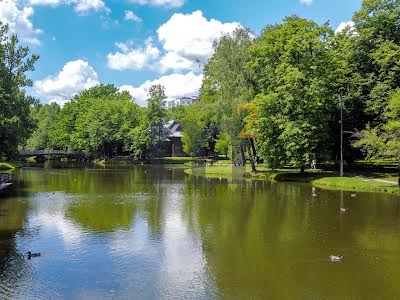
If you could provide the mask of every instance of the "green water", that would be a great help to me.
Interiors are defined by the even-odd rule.
[[[400,198],[392,195],[359,193],[353,198],[349,192],[314,190],[308,185],[218,180],[210,180],[185,175],[182,168],[139,166],[129,170],[63,169],[25,169],[17,171],[14,189],[0,198],[0,299],[392,299],[400,297]],[[343,261],[335,264],[328,259],[330,254],[343,255]],[[40,252],[42,256],[27,260],[26,251]],[[348,209],[344,214],[340,210],[340,206]]]

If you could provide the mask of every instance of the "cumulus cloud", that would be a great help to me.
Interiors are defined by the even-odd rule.
[[[97,11],[104,10],[108,12],[109,12],[109,8],[106,7],[105,3],[101,0],[30,0],[31,5],[47,5],[56,6],[64,4],[65,5],[73,5],[76,12],[81,13],[79,14],[84,14],[92,10]]]
[[[145,46],[131,49],[126,43],[116,43],[121,51],[108,54],[108,66],[113,69],[118,70],[131,70],[148,69],[157,70],[161,73],[165,73],[169,70],[177,71],[190,70],[192,71],[197,70],[206,63],[213,53],[213,43],[221,37],[221,35],[231,33],[241,25],[237,22],[225,23],[213,19],[207,20],[201,11],[196,11],[190,14],[184,14],[176,13],[164,24],[157,30],[158,42],[162,47],[160,49],[153,45],[152,39],[148,39]]]
[[[17,1],[13,0],[9,0],[5,1],[0,1],[0,21],[9,25],[10,32],[17,34],[20,40],[24,42],[36,45],[40,44],[38,37],[43,31],[39,29],[35,29],[30,18],[34,13],[33,7],[22,7],[22,8],[17,5]]]
[[[139,23],[143,22],[142,21],[142,19],[138,16],[133,12],[134,11],[127,10],[126,9],[124,19],[127,21],[131,21]]]
[[[340,33],[344,31],[345,29],[350,28],[352,31],[354,28],[355,23],[352,21],[348,21],[346,22],[341,22],[335,31],[335,33]]]
[[[303,5],[307,5],[307,6],[312,4],[313,2],[313,0],[300,0],[300,3]]]
[[[185,2],[185,0],[131,0],[131,2],[136,3],[142,5],[160,6],[175,7],[181,7]]]
[[[197,96],[201,87],[203,76],[202,74],[197,75],[192,72],[185,74],[173,74],[165,76],[155,80],[148,80],[138,87],[134,87],[130,85],[125,85],[120,87],[120,90],[129,92],[135,99],[136,103],[137,103],[141,106],[146,106],[146,101],[148,92],[150,87],[154,84],[162,84],[165,88],[167,98],[175,98],[187,96],[188,97],[193,96]]]
[[[55,102],[62,105],[81,91],[97,85],[99,84],[97,73],[93,69],[86,61],[79,59],[80,60],[71,61],[65,64],[62,69],[57,75],[48,77],[42,80],[34,81],[33,94],[39,97],[43,97],[51,102]]]
[[[163,48],[167,53],[172,52],[175,56],[179,56],[192,62],[196,61],[205,64],[212,55],[213,51],[213,43],[221,37],[221,35],[231,33],[241,25],[237,22],[227,23],[223,23],[215,19],[207,20],[201,11],[195,11],[190,14],[184,14],[176,13],[164,24],[157,30],[159,40],[162,44]],[[168,66],[173,69],[173,65]]]
[[[121,50],[114,53],[109,53],[107,56],[107,64],[110,69],[119,70],[138,70],[146,68],[151,68],[151,63],[159,57],[160,52],[158,48],[154,47],[152,43],[152,39],[147,39],[145,47],[131,48],[133,42],[123,43],[116,43],[116,46]]]

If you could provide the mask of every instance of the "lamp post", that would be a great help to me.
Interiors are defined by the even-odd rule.
[[[340,146],[340,177],[343,177],[344,175],[344,171],[343,152],[343,103],[342,98],[340,94],[337,95],[337,96],[340,106]]]

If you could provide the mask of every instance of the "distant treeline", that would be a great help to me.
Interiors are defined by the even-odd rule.
[[[32,149],[55,148],[83,151],[98,156],[111,156],[119,152],[129,153],[133,158],[142,159],[159,155],[160,144],[165,134],[163,125],[167,120],[176,119],[184,126],[183,138],[184,152],[196,157],[206,150],[211,154],[229,155],[235,162],[244,163],[248,157],[253,165],[255,160],[262,159],[272,167],[287,165],[301,167],[312,161],[337,161],[340,156],[340,129],[341,107],[343,114],[345,160],[349,163],[360,157],[390,157],[400,161],[400,0],[364,0],[361,9],[353,15],[354,26],[349,26],[340,32],[335,32],[328,23],[320,25],[313,21],[293,16],[285,18],[281,24],[267,25],[259,37],[240,27],[232,34],[222,36],[215,44],[215,52],[204,69],[204,78],[200,93],[200,100],[191,106],[165,110],[162,104],[165,94],[162,86],[153,86],[150,91],[146,108],[138,107],[127,93],[119,92],[113,85],[104,85],[84,91],[61,108],[54,104],[40,106],[24,95],[21,88],[29,83],[23,74],[32,69],[36,56],[26,61],[27,50],[19,59],[22,70],[11,72],[9,81],[1,79],[0,100],[2,118],[1,127],[0,155],[15,152],[18,146]],[[10,68],[5,54],[13,38],[7,38],[3,30],[2,39],[9,42],[1,45],[1,73]],[[20,83],[14,83],[14,78],[24,78]],[[20,106],[12,101],[22,101],[25,106]],[[3,106],[7,108],[3,114]]]

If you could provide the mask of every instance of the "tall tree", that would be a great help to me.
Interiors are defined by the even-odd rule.
[[[303,172],[305,164],[315,158],[324,154],[328,137],[328,127],[329,113],[333,105],[335,91],[330,90],[331,72],[335,69],[335,62],[332,58],[333,30],[327,25],[319,25],[312,21],[295,17],[287,17],[282,24],[266,27],[262,35],[250,49],[252,59],[249,66],[253,72],[258,94],[255,100],[259,113],[259,119],[256,124],[261,155],[273,167],[289,164],[300,167]]]
[[[101,85],[89,89],[82,92],[71,100],[71,102],[65,104],[60,112],[51,137],[53,144],[59,148],[74,151],[83,151],[90,155],[97,157],[112,157],[116,155],[120,152],[129,150],[131,144],[130,135],[131,130],[139,126],[142,118],[142,110],[137,104],[133,103],[130,95],[126,92],[120,92],[112,85]]]
[[[14,34],[9,35],[8,30],[8,25],[3,25],[0,21],[0,161],[7,155],[8,158],[15,154],[19,145],[23,144],[34,128],[34,122],[30,114],[31,107],[36,101],[25,94],[24,87],[31,86],[33,82],[27,76],[27,72],[34,70],[34,64],[39,59],[37,55],[29,55],[29,48],[20,46],[17,36]]]
[[[55,125],[58,119],[60,108],[55,102],[50,104],[46,104],[44,105],[40,104],[36,106],[32,110],[32,118],[35,120],[36,128],[27,142],[26,147],[28,150],[47,149],[53,148],[52,147],[51,135],[54,129],[54,125]]]
[[[400,188],[400,89],[398,89],[391,95],[385,115],[387,119],[385,123],[376,127],[371,127],[369,126],[364,130],[356,134],[357,141],[353,145],[364,150],[367,155],[367,158],[375,158],[388,157],[396,160],[399,165],[399,172],[398,185]]]
[[[241,104],[251,101],[254,95],[251,72],[246,66],[249,62],[250,57],[248,51],[253,42],[252,34],[247,30],[243,28],[238,28],[231,34],[223,35],[220,39],[214,46],[214,54],[205,67],[204,72],[204,78],[201,90],[201,101],[206,101],[210,103],[209,109],[214,111],[220,127],[230,137],[234,158],[239,157],[245,164],[245,159],[242,154],[246,146],[246,141],[238,136],[244,125],[243,121],[237,110]],[[250,160],[254,155],[249,153]]]
[[[165,90],[163,86],[159,84],[155,84],[150,87],[148,95],[147,105],[147,120],[150,133],[152,141],[152,152],[155,157],[160,157],[163,152],[163,146],[166,136],[166,130],[165,126],[166,118],[166,111],[164,101],[166,99]]]

